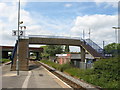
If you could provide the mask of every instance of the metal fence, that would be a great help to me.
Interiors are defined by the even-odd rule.
[[[83,69],[89,69],[93,68],[93,63],[87,63],[78,61],[74,61],[73,65],[78,68]]]
[[[65,36],[58,36],[46,35],[29,35],[29,37],[35,37],[48,38],[58,38],[71,39],[81,40],[83,39],[79,37],[75,37]]]
[[[94,42],[92,40],[88,39],[86,39],[85,42],[97,51],[97,52],[102,54],[103,53],[103,49]]]

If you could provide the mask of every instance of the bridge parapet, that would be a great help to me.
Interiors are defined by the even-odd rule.
[[[75,37],[63,36],[58,36],[46,35],[30,35],[27,37],[32,38],[36,37],[39,38],[37,37],[44,38],[52,38],[65,39],[69,39],[82,40],[82,38],[80,37]]]

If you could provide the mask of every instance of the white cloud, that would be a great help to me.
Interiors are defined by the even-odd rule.
[[[14,36],[13,38],[12,34],[12,30],[17,30],[18,17],[17,2],[16,4],[12,2],[10,3],[0,3],[0,14],[1,12],[0,17],[0,34],[2,37],[2,42],[0,42],[0,45],[13,45],[15,44],[15,40],[18,39]],[[57,27],[57,25],[49,24],[49,22],[57,23],[55,21],[53,22],[50,18],[49,20],[44,17],[39,18],[39,20],[31,15],[31,13],[25,10],[21,7],[21,15],[20,20],[24,22],[21,26],[25,26],[24,25],[27,27],[26,34],[29,35],[52,35],[54,34],[55,36],[55,33],[48,30],[46,29],[48,28],[43,28],[46,26],[44,25],[48,25],[45,27],[49,26],[49,27],[59,28],[59,26]],[[41,23],[43,24],[39,24],[39,21],[43,22]]]
[[[112,26],[117,26],[118,24],[118,20],[117,15],[89,15],[91,16],[85,15],[87,16],[78,16],[75,20],[75,24],[71,30],[72,33],[74,33],[74,35],[81,35],[82,38],[82,33],[84,29],[85,31],[85,35],[87,39],[88,37],[89,27],[91,30],[91,39],[96,42],[100,45],[102,45],[102,41],[105,40],[107,45],[109,43],[110,43],[115,41],[114,37],[115,39],[114,29],[113,31]]]
[[[120,0],[22,0],[20,1],[27,2],[89,2],[93,1],[100,2],[118,2]],[[1,1],[6,2],[13,2],[14,1],[14,2],[19,0],[1,0]]]
[[[2,37],[2,42],[1,40],[0,45],[14,45],[15,43],[16,37],[14,36],[12,36],[12,30],[17,30],[18,16],[17,3],[10,2],[8,3],[0,3],[0,34]],[[21,8],[21,20],[25,21],[24,22],[23,26],[24,25],[27,25],[28,27],[33,25],[34,26],[36,22],[32,19],[32,17],[29,12],[28,12]]]
[[[91,0],[89,1],[100,2],[118,2],[120,0]]]
[[[70,3],[63,5],[66,7],[72,7],[72,4],[68,4]]]
[[[104,1],[99,2],[95,1],[97,6],[100,6],[102,3],[106,3],[106,6],[103,7],[106,8],[110,6],[112,6],[114,8],[118,8],[118,1],[108,2],[107,2],[103,0]]]
[[[91,28],[91,36],[92,40],[101,45],[103,40],[104,40],[108,43],[113,42],[115,41],[114,36],[114,31],[112,28],[112,26],[117,26],[117,16],[115,15],[93,15],[87,16],[89,15],[83,16],[79,16],[73,21],[72,25],[71,25],[65,22],[69,22],[66,20],[62,22],[60,21],[47,18],[44,16],[40,16],[39,14],[40,18],[35,18],[36,16],[31,15],[31,13],[27,11],[22,8],[21,9],[21,20],[25,21],[24,22],[24,24],[22,24],[27,26],[27,30],[26,31],[27,35],[55,35],[72,36],[81,36],[82,38],[82,31],[84,28],[86,35],[86,39],[88,36],[88,29]],[[6,3],[0,3],[0,35],[2,35],[2,44],[0,41],[0,44],[7,45],[14,45],[15,43],[16,37],[13,37],[12,35],[12,31],[13,29],[17,29],[17,3],[13,3],[10,5],[9,5]],[[64,31],[71,28],[71,26],[73,26],[71,30],[72,31]],[[55,30],[57,31],[52,31],[52,27]],[[67,7],[71,7],[71,5],[67,5]],[[26,2],[25,6],[27,4]],[[62,30],[61,31],[61,32],[58,31]]]

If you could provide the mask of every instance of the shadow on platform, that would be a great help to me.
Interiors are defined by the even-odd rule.
[[[29,65],[29,70],[31,70],[36,69],[40,67],[39,65]]]

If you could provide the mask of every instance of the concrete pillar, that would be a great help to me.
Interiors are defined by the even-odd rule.
[[[81,46],[80,45],[81,51],[81,62],[85,62],[85,49]]]
[[[65,48],[65,52],[68,53],[70,52],[69,45],[66,45]]]
[[[28,63],[29,59],[28,61],[29,51],[29,43],[28,39],[20,39],[19,46],[19,70],[22,71],[29,70],[28,64],[30,63]],[[14,56],[13,64],[11,68],[11,70],[16,70],[16,58],[17,56],[15,52],[15,58]],[[17,51],[16,50],[16,52],[17,52]]]
[[[0,45],[0,59],[2,59],[2,47]]]
[[[39,60],[39,52],[36,52],[36,60]]]
[[[2,58],[4,58],[8,59],[8,51],[2,51]]]

